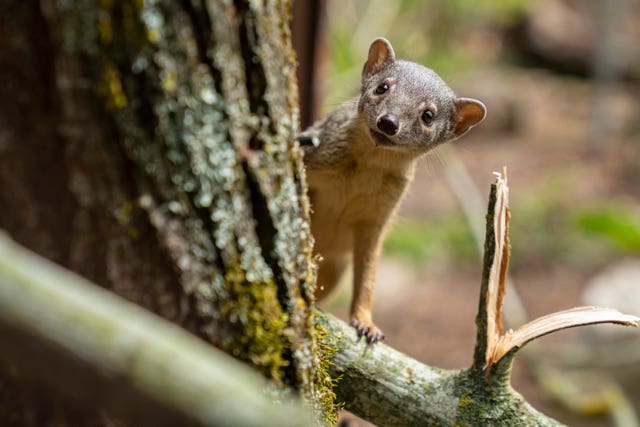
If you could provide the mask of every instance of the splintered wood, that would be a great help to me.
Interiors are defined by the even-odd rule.
[[[496,200],[493,215],[493,220],[495,244],[495,252],[490,272],[486,298],[487,304],[487,343],[485,359],[485,367],[489,363],[502,333],[502,306],[506,289],[506,276],[510,252],[508,232],[509,225],[508,188],[506,168],[504,166],[502,174],[495,172]]]
[[[510,330],[504,335],[499,338],[490,363],[494,363],[499,360],[512,349],[517,347],[521,347],[528,342],[545,335],[556,331],[573,327],[602,323],[610,323],[638,327],[639,317],[624,314],[614,309],[588,306],[589,307],[579,307],[550,314],[536,319],[522,326],[515,331]]]
[[[596,307],[579,307],[543,316],[520,327],[516,331],[510,330],[503,335],[502,330],[502,308],[506,287],[506,280],[510,253],[509,230],[510,211],[508,205],[508,193],[506,166],[501,173],[494,173],[497,177],[494,184],[496,197],[495,204],[489,216],[489,220],[493,219],[493,227],[495,242],[495,248],[489,274],[488,285],[486,289],[486,307],[480,307],[486,311],[487,326],[486,331],[486,345],[484,369],[489,369],[509,353],[513,356],[518,349],[534,339],[559,330],[579,326],[602,323],[610,323],[638,327],[640,322],[640,318],[631,315],[627,315],[613,309]],[[492,258],[485,256],[485,260]]]

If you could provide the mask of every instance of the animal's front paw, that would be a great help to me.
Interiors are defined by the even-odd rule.
[[[385,337],[381,330],[369,319],[363,318],[357,316],[353,316],[349,324],[355,328],[359,337],[365,337],[366,341],[370,344],[375,343],[379,341],[383,341]]]

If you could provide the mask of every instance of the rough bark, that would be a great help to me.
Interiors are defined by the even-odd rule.
[[[167,323],[71,274],[28,253],[0,235],[0,343],[6,344],[0,357],[27,371],[33,371],[47,380],[48,389],[70,395],[83,406],[96,402],[102,408],[144,425],[310,425],[300,408],[287,404],[275,406],[259,391],[266,386],[256,375]],[[318,313],[316,318],[324,331],[323,348],[331,360],[333,375],[339,378],[336,389],[346,408],[380,425],[507,425],[517,419],[521,425],[553,426],[558,424],[531,408],[508,384],[508,373],[488,377],[478,369],[449,371],[427,366],[380,343],[373,346],[358,338],[354,329],[330,315]],[[59,361],[56,371],[51,372],[37,361],[44,356],[49,360]],[[65,372],[71,374],[62,388],[59,383]],[[24,348],[35,350],[25,355],[17,354]]]
[[[298,124],[294,67],[288,25],[288,1],[159,0],[143,2],[135,0],[0,1],[0,144],[0,227],[25,246],[179,325],[259,369],[277,384],[292,386],[313,401],[316,357],[310,333],[313,271],[301,157],[292,145]],[[6,381],[2,389],[2,402],[18,423],[47,417],[54,409],[44,396],[37,399],[16,381]],[[0,371],[7,379],[15,367],[4,365]]]
[[[183,327],[203,339],[254,366],[277,387],[296,389],[304,399],[331,404],[330,378],[324,375],[330,360],[318,357],[319,349],[332,359],[334,375],[344,375],[335,390],[350,410],[382,424],[412,424],[471,425],[479,423],[555,425],[519,397],[508,385],[508,365],[487,378],[478,366],[463,371],[444,371],[421,365],[382,345],[366,346],[347,325],[323,315],[314,326],[312,287],[315,279],[306,193],[300,153],[293,144],[298,122],[287,1],[159,0],[47,0],[18,2],[6,0],[0,3],[0,207],[0,225],[16,240],[57,263]],[[0,422],[11,425],[110,425],[123,422],[102,411],[105,401],[90,407],[54,395],[40,384],[48,377],[56,390],[67,385],[68,361],[58,350],[46,349],[52,359],[39,359],[41,348],[6,321],[0,335],[3,359],[0,365]],[[166,414],[165,421],[181,418],[174,410],[154,406],[141,419],[154,426],[152,415]],[[15,293],[17,303],[19,288],[2,295],[4,304]],[[94,350],[98,366],[108,355]],[[323,342],[314,343],[313,335],[323,335]]]
[[[439,426],[480,425],[516,425],[557,426],[561,424],[534,410],[509,384],[505,376],[497,381],[488,381],[483,374],[470,369],[460,370],[445,370],[425,365],[381,343],[374,346],[367,345],[365,341],[358,338],[354,330],[328,314],[320,313],[316,316],[328,333],[325,343],[336,350],[331,359],[332,363],[331,374],[340,377],[335,389],[339,400],[344,402],[345,408],[361,417],[379,425],[435,425]]]
[[[27,251],[0,234],[0,342],[4,345],[0,358],[44,379],[52,393],[63,393],[89,408],[98,401],[107,410],[134,421],[136,425],[171,426],[259,426],[270,425],[289,426],[312,425],[311,412],[304,410],[297,399],[284,400],[277,404],[262,391],[269,388],[268,381],[247,366],[196,338],[187,332],[123,299]],[[56,371],[51,373],[42,360],[55,361]],[[65,373],[65,387],[55,386],[62,379],[61,370]]]

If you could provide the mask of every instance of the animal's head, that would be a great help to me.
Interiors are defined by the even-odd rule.
[[[458,138],[484,119],[487,110],[482,102],[468,98],[458,98],[442,79],[432,70],[416,63],[396,59],[391,45],[385,38],[377,38],[370,46],[368,57],[362,72],[361,95],[358,108],[361,119],[365,122],[368,130],[376,146],[398,150],[406,150],[417,153],[425,152],[442,143]]]

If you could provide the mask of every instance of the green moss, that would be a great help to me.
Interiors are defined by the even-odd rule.
[[[96,82],[95,88],[98,95],[105,99],[107,108],[111,110],[124,108],[131,102],[126,94],[125,84],[123,80],[118,67],[123,65],[123,58],[132,57],[141,52],[149,42],[149,38],[142,22],[141,17],[143,2],[139,0],[98,0],[95,18],[96,22],[89,23],[97,28],[98,44],[102,52],[100,77]]]
[[[146,34],[140,18],[144,5],[143,0],[98,0],[97,9],[99,13],[97,15],[97,26],[99,38],[99,42],[104,46],[108,46],[114,44],[120,44],[123,40],[130,44],[130,48],[138,49],[142,46],[146,44],[149,39]]]
[[[475,401],[469,396],[465,395],[461,395],[459,399],[458,406],[460,408],[464,408],[472,404]]]
[[[507,378],[500,376],[495,379],[485,377],[483,372],[472,369],[460,370],[455,379],[454,394],[459,396],[458,409],[454,425],[514,425],[514,420],[518,420],[519,425],[532,425],[555,426],[559,424],[532,409],[520,395],[515,392],[510,386]]]
[[[103,66],[101,76],[96,85],[96,91],[99,96],[103,98],[108,109],[122,109],[127,105],[128,101],[123,89],[123,85],[118,71],[114,63],[108,62],[107,61]]]
[[[109,13],[113,7],[113,0],[100,0],[98,3],[98,7],[101,12],[108,12],[106,13],[100,13],[98,16],[98,25],[97,25],[100,42],[103,44],[108,44],[112,42],[113,38],[113,27],[111,17],[111,13]]]
[[[425,382],[422,386],[423,394],[429,394],[431,392],[431,388],[430,384]]]
[[[132,220],[133,213],[135,206],[131,201],[126,201],[121,204],[119,208],[115,213],[116,219],[120,225],[129,225]]]
[[[314,322],[314,333],[317,349],[314,353],[318,355],[318,361],[316,367],[316,382],[317,386],[316,393],[317,400],[321,406],[320,410],[325,416],[324,424],[328,426],[333,426],[337,424],[338,418],[338,413],[342,408],[342,404],[336,404],[336,395],[334,389],[342,377],[332,378],[329,372],[330,367],[333,366],[332,357],[337,352],[337,348],[329,343],[329,334],[326,330],[323,325],[318,322]]]
[[[278,302],[275,282],[257,283],[248,281],[245,272],[239,264],[228,267],[224,278],[231,296],[221,307],[221,315],[242,328],[240,333],[224,343],[225,350],[236,356],[251,362],[256,367],[266,376],[274,380],[277,385],[282,385],[284,374],[284,369],[290,364],[284,355],[288,348],[289,344],[286,334],[288,316]]]

